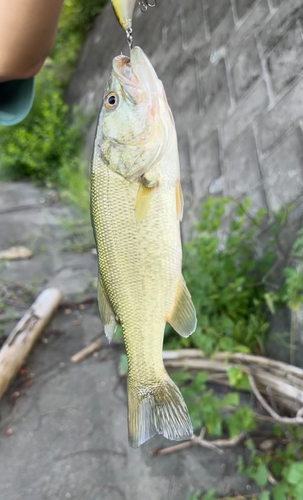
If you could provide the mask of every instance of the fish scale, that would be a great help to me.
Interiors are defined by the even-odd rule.
[[[129,353],[129,363],[131,368],[133,360],[138,372],[143,371],[140,375],[145,377],[146,365],[137,363],[137,359],[149,359],[152,352],[156,348],[155,337],[151,331],[147,342],[141,340],[138,332],[146,329],[146,325],[154,325],[157,330],[160,325],[164,335],[164,317],[169,307],[168,302],[173,302],[174,292],[181,270],[175,271],[180,265],[180,244],[179,223],[175,221],[175,233],[172,238],[170,229],[171,218],[167,212],[167,192],[163,198],[163,207],[156,197],[148,217],[142,224],[136,223],[134,209],[138,185],[132,185],[107,169],[105,165],[100,162],[98,178],[102,178],[102,182],[92,182],[93,190],[92,200],[93,212],[96,205],[99,216],[95,223],[96,239],[101,242],[98,255],[101,276],[107,290],[108,296],[121,323],[125,339],[126,348]],[[162,336],[157,344],[157,367],[162,372]],[[157,370],[153,370],[151,383],[157,379]],[[174,193],[172,189],[172,207],[174,207]],[[153,249],[156,235],[157,247]],[[171,253],[171,246],[176,251]],[[132,344],[139,347],[133,349]],[[167,251],[167,259],[164,252]],[[171,240],[175,240],[175,245]]]

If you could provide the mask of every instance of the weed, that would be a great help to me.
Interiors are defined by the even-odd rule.
[[[209,198],[203,206],[200,220],[195,238],[186,246],[184,258],[184,274],[197,311],[198,326],[195,334],[187,339],[179,339],[169,330],[166,338],[167,344],[171,347],[188,347],[193,346],[201,349],[207,354],[218,350],[234,352],[249,352],[262,353],[265,338],[268,331],[268,303],[271,298],[266,291],[265,284],[262,283],[262,277],[276,258],[271,248],[258,256],[254,250],[255,242],[263,219],[266,213],[261,209],[253,219],[246,217],[250,203],[246,199],[235,211],[235,217],[227,220],[226,236],[222,235],[221,227],[227,210],[232,205],[232,200],[222,198],[218,199]]]
[[[167,346],[177,347],[196,346],[209,355],[218,350],[263,353],[268,326],[268,316],[276,313],[279,306],[289,307],[292,315],[303,306],[303,267],[301,263],[303,256],[303,230],[299,231],[291,253],[289,263],[282,272],[284,279],[271,288],[268,279],[276,268],[276,248],[279,232],[284,225],[291,207],[275,216],[274,224],[269,228],[269,237],[261,252],[257,254],[255,249],[258,236],[264,227],[265,212],[261,210],[253,218],[248,215],[249,201],[245,201],[235,209],[234,216],[228,220],[226,213],[230,210],[232,201],[225,199],[210,199],[203,205],[202,213],[195,237],[185,250],[185,260],[184,273],[196,307],[199,325],[196,333],[188,339],[182,339],[169,329],[166,336]],[[267,452],[261,452],[250,438],[246,442],[250,457],[245,463],[241,456],[238,463],[240,472],[245,474],[258,485],[261,493],[249,496],[250,500],[303,500],[303,430],[299,428],[283,427],[277,424],[274,428],[274,446]],[[228,372],[229,383],[234,390],[223,398],[216,397],[207,386],[207,376],[204,372],[194,375],[188,372],[179,373],[172,376],[179,384],[187,404],[196,430],[205,427],[208,436],[236,435],[243,431],[249,433],[256,428],[254,414],[248,406],[239,407],[239,396],[236,390],[249,390],[249,383],[246,375],[238,367],[231,367]],[[198,492],[193,498],[212,500],[219,498],[212,489],[203,496]],[[241,497],[226,496],[224,500]],[[222,230],[222,226],[226,227],[226,234]]]

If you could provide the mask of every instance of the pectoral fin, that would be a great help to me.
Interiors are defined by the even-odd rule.
[[[103,287],[100,276],[98,280],[97,291],[99,310],[100,314],[106,336],[109,342],[111,342],[117,327],[117,323],[114,311],[113,310],[108,299],[106,292]]]
[[[196,313],[195,308],[191,299],[191,296],[187,288],[185,281],[183,277],[181,277],[175,299],[173,309],[171,314],[168,318],[168,321],[177,333],[184,337],[188,337],[195,331],[197,323]]]
[[[183,212],[184,202],[182,190],[180,182],[180,180],[177,180],[176,185],[175,191],[176,199],[176,206],[177,214],[179,221],[182,221],[183,216]]]
[[[137,195],[135,208],[136,220],[139,222],[143,220],[146,215],[149,208],[154,191],[154,187],[147,187],[141,183],[140,182]]]

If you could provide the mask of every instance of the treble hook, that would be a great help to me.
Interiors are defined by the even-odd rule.
[[[132,49],[133,41],[132,32],[132,28],[129,28],[124,31],[126,31],[126,35],[129,48],[130,52]]]
[[[157,0],[138,0],[139,5],[142,12],[146,12],[148,9],[148,8],[152,8],[156,7],[157,3]],[[125,30],[126,31],[126,35],[129,48],[130,52],[132,50],[133,44],[132,27],[130,27]]]
[[[157,3],[157,0],[153,0],[153,2],[152,2],[149,0],[139,0],[140,11],[145,12],[147,11],[149,7],[152,8],[156,7]]]

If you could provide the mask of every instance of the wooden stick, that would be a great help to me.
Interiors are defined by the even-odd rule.
[[[276,413],[276,412],[267,402],[263,397],[260,392],[258,388],[252,375],[249,375],[249,381],[253,392],[260,403],[263,407],[274,419],[276,421],[282,424],[293,425],[302,425],[303,423],[303,418],[299,416],[297,416],[293,418],[286,417],[282,417]]]
[[[170,447],[164,448],[160,448],[150,451],[149,455],[152,456],[169,454],[186,449],[192,446],[194,446],[194,442],[192,440],[184,442]]]
[[[8,386],[18,371],[21,367],[39,335],[45,327],[58,307],[62,299],[61,292],[57,289],[53,288],[44,290],[38,297],[34,303],[19,322],[4,344],[0,352],[0,400]]]
[[[282,373],[292,374],[302,379],[303,379],[303,369],[286,363],[274,360],[264,357],[241,353],[218,352],[214,355],[213,360],[218,361],[224,361],[229,362],[234,361],[251,364],[255,364],[259,366],[279,369]],[[182,350],[168,351],[163,351],[163,357],[164,361],[174,360],[178,360],[186,358],[192,358],[205,359],[206,357],[203,352],[197,349],[180,349]]]
[[[303,370],[297,367],[263,357],[239,353],[220,352],[215,354],[212,358],[206,358],[203,352],[196,349],[184,349],[173,351],[164,351],[163,356],[164,362],[166,367],[187,369],[192,370],[203,370],[208,372],[208,380],[220,384],[229,386],[228,371],[231,367],[239,367],[242,371],[248,375],[252,375],[258,386],[258,390],[265,395],[268,393],[268,386],[272,391],[276,402],[284,409],[295,413],[303,407]],[[303,408],[302,415],[297,415],[303,418]]]
[[[99,350],[100,350],[101,346],[101,340],[96,341],[90,345],[84,348],[80,351],[71,357],[71,361],[74,363],[78,363],[90,355]]]
[[[303,388],[301,380],[298,380],[298,387],[294,387],[294,380],[289,384],[285,371],[279,378],[264,369],[260,368],[258,370],[254,370],[253,374],[256,379],[262,386],[262,393],[268,385],[272,387],[277,394],[290,401],[296,401],[302,408],[303,402]],[[209,371],[210,373],[214,372],[219,373],[221,372],[226,374],[226,381],[228,381],[227,377],[227,373],[230,367],[235,366],[240,366],[241,370],[248,375],[252,372],[249,365],[240,365],[236,363],[229,364],[226,362],[222,362],[214,360],[202,358],[196,358],[188,359],[184,358],[183,360],[179,359],[174,360],[174,359],[165,360],[165,366],[167,367]],[[251,368],[255,368],[254,364]],[[300,390],[300,384],[302,388]]]
[[[157,449],[150,452],[150,456],[171,454],[177,451],[183,450],[193,446],[200,446],[206,448],[211,449],[215,451],[219,454],[223,454],[223,450],[220,448],[225,448],[235,446],[241,442],[248,435],[243,432],[236,436],[229,439],[223,439],[212,441],[208,441],[204,439],[205,431],[203,427],[200,436],[193,435],[190,441],[188,441],[169,447],[161,449]]]

